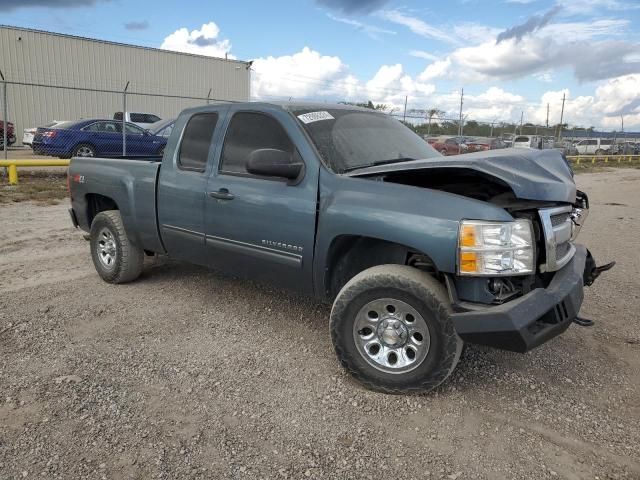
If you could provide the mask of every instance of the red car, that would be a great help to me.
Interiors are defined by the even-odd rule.
[[[468,152],[468,147],[466,143],[466,139],[463,137],[436,137],[427,139],[429,144],[443,155],[447,156],[450,155],[456,155]]]
[[[14,131],[14,124],[8,121],[7,126],[7,144],[10,146],[15,143],[16,139]],[[0,120],[0,149],[4,148],[3,142],[4,140],[4,129],[5,125],[4,121]]]
[[[467,145],[469,149],[468,152],[483,151],[498,149],[506,148],[505,144],[500,138],[496,138],[480,137],[467,142]]]

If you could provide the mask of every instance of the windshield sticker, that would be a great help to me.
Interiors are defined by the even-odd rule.
[[[315,112],[311,112],[304,114],[298,115],[298,118],[305,124],[307,124],[323,120],[333,120],[334,118],[329,112],[325,111],[319,111]]]

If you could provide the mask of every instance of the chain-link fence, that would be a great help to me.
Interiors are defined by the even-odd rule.
[[[0,127],[0,143],[6,154],[5,145],[11,148],[32,149],[34,154],[65,158],[76,155],[95,156],[154,156],[162,153],[174,120],[182,109],[212,102],[249,100],[250,63],[231,59],[209,57],[5,26],[0,26]]]

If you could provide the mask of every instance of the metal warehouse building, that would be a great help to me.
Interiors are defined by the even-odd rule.
[[[127,111],[153,113],[164,119],[174,117],[184,108],[203,104],[211,100],[248,101],[250,93],[250,63],[183,53],[8,26],[0,26],[0,70],[4,76],[7,88],[8,119],[15,124],[19,145],[24,128],[41,126],[53,120],[73,120],[83,118],[112,118],[115,111],[122,111],[125,86],[129,83],[126,96]]]

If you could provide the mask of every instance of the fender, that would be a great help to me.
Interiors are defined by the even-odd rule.
[[[71,161],[69,172],[71,178],[77,173],[81,173],[84,178],[84,183],[72,183],[72,205],[78,217],[81,228],[88,231],[90,227],[87,211],[86,197],[87,193],[102,195],[111,199],[118,205],[126,233],[132,243],[146,250],[159,252],[163,251],[157,231],[155,205],[155,186],[160,164],[156,162],[136,160],[127,160],[125,166],[122,159],[100,159],[98,163],[95,159],[75,158]]]
[[[514,218],[503,209],[491,204],[447,192],[334,174],[323,168],[320,175],[319,190],[319,213],[315,253],[314,286],[317,296],[323,293],[324,276],[330,247],[334,239],[342,235],[359,235],[404,245],[429,256],[439,271],[455,274],[459,221],[465,219],[496,221],[510,221]]]

